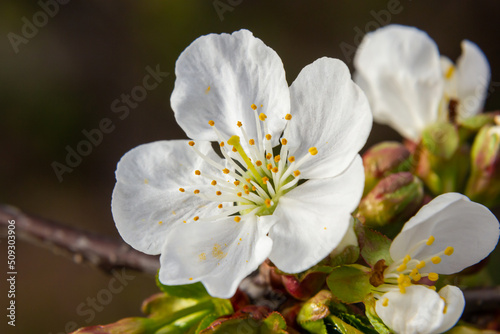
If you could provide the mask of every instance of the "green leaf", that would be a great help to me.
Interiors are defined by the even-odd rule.
[[[390,246],[392,242],[389,238],[378,232],[370,229],[366,227],[360,223],[355,225],[355,229],[359,239],[361,251],[361,256],[372,268],[380,260],[385,260],[386,264],[389,265],[393,262],[390,255]]]
[[[201,282],[185,285],[180,285],[170,286],[162,284],[159,280],[157,274],[156,279],[157,285],[161,291],[169,295],[170,296],[174,296],[184,298],[190,298],[199,299],[210,296]]]
[[[327,279],[327,284],[333,295],[343,302],[346,303],[354,303],[363,301],[367,295],[371,293],[373,287],[370,283],[370,273],[369,268],[358,265],[346,265],[334,268]]]
[[[195,332],[195,334],[199,334],[202,330],[206,329],[210,324],[219,318],[219,315],[216,313],[210,313],[203,318],[199,324]]]
[[[327,317],[326,322],[331,324],[336,331],[343,334],[363,334],[363,332],[362,332],[350,325],[346,323],[337,317],[333,315],[331,315]]]

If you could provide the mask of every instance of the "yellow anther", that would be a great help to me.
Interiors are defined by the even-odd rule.
[[[262,162],[259,160],[257,160],[255,164],[257,164],[255,165],[259,167],[262,166]]]
[[[428,279],[432,281],[437,281],[439,279],[439,275],[436,273],[429,273],[428,275]]]
[[[241,197],[242,195],[241,191],[240,193],[239,191],[237,194],[238,197]]]
[[[195,170],[195,174],[197,175],[201,175],[201,171],[197,170]]]
[[[443,314],[446,314],[447,312],[447,306],[445,303],[443,310]]]
[[[212,186],[215,186],[217,183],[216,179],[215,181],[214,179],[211,183]]]
[[[233,147],[232,150],[233,152],[237,152],[237,148],[235,147]]]
[[[404,269],[405,271],[407,267],[405,263],[402,263],[401,265],[397,267],[397,271],[400,272],[404,271]]]
[[[200,190],[196,189],[194,190],[194,194],[199,194],[200,192]]]
[[[252,104],[251,107],[254,111],[255,110],[257,109],[257,106],[254,104]]]
[[[259,119],[262,121],[265,121],[267,117],[264,113],[262,113],[259,115]]]
[[[220,209],[224,208],[223,207],[223,204],[219,204],[218,207]]]
[[[274,167],[273,166],[270,162],[268,165],[267,163],[267,169],[270,170]]]
[[[260,106],[262,109],[263,105],[263,104],[261,104]]]
[[[406,292],[406,290],[404,286],[399,286],[399,289],[401,294],[405,294]]]
[[[208,86],[206,90],[205,91],[206,95],[207,94],[210,92],[211,88],[211,86]]]
[[[185,189],[183,188],[179,188],[180,193],[181,192],[185,192]]]
[[[255,140],[254,139],[250,139],[249,142],[250,145],[255,145]]]
[[[277,164],[280,160],[280,155],[276,155],[274,158],[274,160]]]
[[[245,192],[245,194],[249,195],[250,193],[250,191],[248,190],[243,191]]]
[[[272,159],[272,154],[271,153],[267,153],[266,155],[266,159],[268,160]]]
[[[245,184],[243,187],[244,190],[248,190],[249,188],[249,186]]]
[[[256,191],[256,187],[254,186],[252,186],[252,191]]]
[[[193,219],[194,221],[198,221],[199,219],[198,215],[197,217],[196,215]]]
[[[269,208],[271,207],[271,200],[270,199],[266,199],[265,202],[266,207]]]
[[[435,257],[432,257],[431,261],[433,262],[431,263],[438,264],[441,262],[441,258],[438,256],[433,256]]]
[[[224,142],[220,142],[219,146],[220,144],[220,147],[224,147]]]
[[[263,177],[262,180],[262,181],[265,185],[269,180],[269,178],[267,177]]]
[[[297,170],[293,172],[294,177],[297,177],[301,174],[299,170]]]
[[[292,119],[292,115],[290,114],[286,114],[285,117],[286,120],[291,120]]]
[[[410,255],[406,255],[404,259],[403,258],[403,262],[407,264],[411,259],[411,256]]]
[[[239,222],[241,221],[241,217],[239,216],[235,216],[234,219],[234,221],[238,223]]]
[[[211,126],[214,126],[215,124],[216,123],[212,120],[209,120],[208,124]]]
[[[161,221],[158,222],[159,226],[160,225],[164,223]]]
[[[230,170],[229,172],[229,169],[226,168],[222,170],[224,174],[229,174]]]
[[[240,137],[235,135],[234,135],[226,142],[229,144],[233,146],[233,151],[238,152],[243,159],[247,166],[247,167],[252,173],[257,181],[257,182],[261,182],[261,176],[258,172],[248,156],[244,150],[240,143]]]
[[[195,145],[194,141],[189,141],[188,143],[190,146],[194,146]]]
[[[426,245],[430,246],[434,243],[435,239],[435,237],[431,235],[428,239],[426,243]]]
[[[187,223],[184,219],[183,223]]]
[[[428,288],[434,291],[436,291],[436,287],[434,286],[427,286]]]
[[[251,182],[251,178],[247,178],[246,180],[249,184]]]
[[[238,128],[239,127],[243,126],[242,125],[242,124],[239,120],[237,123]]]
[[[276,167],[274,167],[270,170],[274,173],[277,173],[278,172],[278,168]]]
[[[190,277],[189,280],[193,280],[193,277]]]
[[[281,141],[282,145],[287,145],[287,139],[286,138],[282,138]]]
[[[272,136],[270,134],[266,134],[265,138],[269,141],[270,139],[271,141]]]
[[[450,246],[446,248],[444,252],[445,255],[449,256],[453,254],[454,250],[454,248]]]
[[[235,180],[234,182],[235,186],[237,186],[241,183],[240,182],[239,180]]]
[[[416,268],[420,270],[421,269],[426,265],[425,261],[420,261],[416,266]]]
[[[295,161],[295,157],[294,156],[290,156],[288,159],[289,162],[292,163]]]
[[[412,279],[417,282],[421,280],[421,278],[422,278],[420,273],[413,275]]]
[[[221,191],[216,191],[216,195],[219,196],[222,194]]]
[[[315,155],[319,152],[318,151],[316,147],[312,147],[309,149],[309,153],[314,156]]]
[[[453,74],[455,69],[453,65],[449,67],[445,75],[446,80],[447,79],[450,79],[451,78]]]
[[[387,307],[389,302],[388,298],[384,298],[382,304],[382,306]]]

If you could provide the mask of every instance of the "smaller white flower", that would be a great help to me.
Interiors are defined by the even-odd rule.
[[[415,283],[425,277],[432,281],[436,281],[440,274],[454,274],[482,260],[494,249],[498,241],[500,231],[497,219],[486,207],[470,201],[467,197],[456,193],[447,193],[436,198],[424,207],[409,221],[405,225],[401,232],[394,240],[390,248],[390,254],[394,262],[384,270],[384,283],[376,288],[376,313],[390,329],[397,333],[408,334],[414,333],[425,334],[441,333],[447,331],[459,320],[466,302],[460,289],[454,286],[445,286],[437,293],[435,287]]]
[[[355,80],[366,93],[370,101],[375,121],[391,126],[407,139],[418,140],[423,129],[427,126],[438,121],[457,120],[468,118],[480,112],[486,98],[488,85],[490,78],[490,66],[485,56],[475,43],[465,40],[461,43],[462,54],[458,59],[456,65],[449,59],[440,55],[436,43],[424,32],[412,27],[397,25],[389,25],[366,35],[359,47],[354,60],[356,71]]]

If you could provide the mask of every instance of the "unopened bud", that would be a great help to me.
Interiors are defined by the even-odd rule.
[[[378,227],[384,226],[388,224],[404,221],[415,213],[420,208],[424,195],[423,183],[420,179],[408,172],[399,172],[401,173],[392,174],[383,179],[362,199],[359,207],[358,214],[367,226]]]
[[[472,201],[479,202],[487,206],[491,207],[500,203],[500,126],[486,125],[480,130],[473,143],[471,154],[471,173],[467,185],[465,193]]]
[[[410,153],[406,147],[402,144],[397,142],[382,142],[370,148],[363,156],[363,162],[365,173],[365,187],[364,192],[367,193],[382,179],[390,174],[403,171],[408,171],[410,167],[409,161]]]

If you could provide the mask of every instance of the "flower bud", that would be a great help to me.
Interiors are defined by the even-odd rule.
[[[490,207],[500,204],[500,126],[486,125],[480,130],[473,143],[471,154],[471,173],[467,185],[465,193],[472,201],[479,202]]]
[[[368,151],[363,154],[363,163],[365,171],[365,194],[369,192],[380,180],[390,174],[402,171],[408,171],[410,166],[409,161],[410,153],[406,147],[402,144],[397,142],[383,142],[371,147]]]
[[[403,221],[410,217],[420,208],[424,195],[423,184],[421,180],[408,172],[400,172],[388,176],[380,181],[361,201],[358,211],[358,215],[364,218],[364,224],[368,226],[378,227],[397,222]]]

